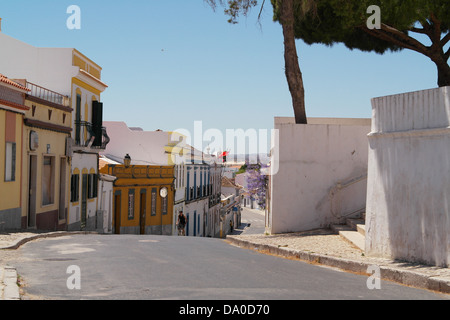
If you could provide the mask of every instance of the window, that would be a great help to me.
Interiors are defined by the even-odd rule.
[[[156,209],[157,193],[157,189],[155,188],[152,189],[151,198],[151,216],[156,216]]]
[[[16,161],[16,143],[10,142],[6,142],[5,163],[5,181],[8,182],[15,181]]]
[[[168,196],[164,197],[162,197],[162,213],[163,215],[167,215],[167,202]]]
[[[78,94],[76,96],[76,100],[75,119],[75,140],[78,145],[80,144],[81,140],[81,96],[82,95]]]
[[[48,205],[54,203],[54,184],[55,172],[54,157],[44,156],[43,161],[42,184],[42,205]]]
[[[80,178],[79,174],[73,174],[71,178],[71,201],[72,203],[80,201],[79,200],[79,182]]]
[[[197,175],[196,168],[194,168],[194,191],[193,198],[196,199],[197,197]]]
[[[130,189],[129,191],[128,198],[128,218],[129,220],[134,219],[134,211],[135,191],[134,189]]]
[[[190,180],[190,172],[188,169],[187,173],[187,177],[186,192],[186,200],[188,201],[193,197],[191,196],[190,195],[190,184],[189,186]]]
[[[98,175],[94,173],[95,174],[89,174],[88,181],[88,198],[90,199],[97,198],[98,194]]]

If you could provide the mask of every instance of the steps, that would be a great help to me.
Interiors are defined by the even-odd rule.
[[[365,251],[365,219],[364,215],[360,218],[351,218],[347,219],[345,225],[331,225],[331,229],[338,234],[345,240],[349,242],[349,243],[363,251]]]

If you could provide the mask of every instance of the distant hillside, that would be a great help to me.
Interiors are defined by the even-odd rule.
[[[230,163],[234,162],[235,163],[244,163],[247,161],[250,163],[256,163],[260,162],[266,164],[270,162],[270,158],[268,155],[264,154],[248,154],[250,155],[242,154],[229,154],[227,157],[227,162]]]

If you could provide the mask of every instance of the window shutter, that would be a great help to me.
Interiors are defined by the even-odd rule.
[[[102,145],[102,135],[103,113],[103,103],[97,101],[93,101],[92,106],[92,127],[95,138],[93,145],[94,146],[98,147]]]

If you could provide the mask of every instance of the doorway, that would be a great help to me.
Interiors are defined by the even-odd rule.
[[[81,208],[81,228],[82,230],[86,228],[87,216],[87,208],[88,188],[88,174],[83,174],[82,177],[82,189]]]
[[[140,219],[140,234],[143,235],[145,234],[145,228],[146,222],[145,224],[146,214],[146,191],[144,188],[140,193],[140,213],[139,211]]]
[[[29,182],[28,215],[28,228],[34,228],[36,225],[36,203],[37,181],[37,155],[30,155],[29,162]]]
[[[114,233],[116,234],[120,234],[121,216],[121,192],[119,191],[114,194]]]
[[[66,218],[66,158],[61,158],[60,161],[60,178],[59,199],[59,220],[65,220]]]

